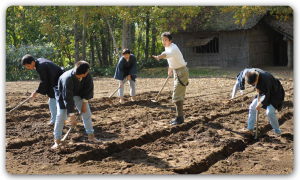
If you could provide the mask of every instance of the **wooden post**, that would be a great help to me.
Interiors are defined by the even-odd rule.
[[[287,50],[288,62],[287,67],[290,69],[294,68],[293,67],[293,41],[289,39],[287,41]]]

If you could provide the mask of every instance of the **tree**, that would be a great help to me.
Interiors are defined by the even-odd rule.
[[[225,6],[227,7],[222,7],[219,9],[223,12],[233,12],[234,14],[234,16],[232,16],[236,19],[236,23],[244,25],[248,20],[251,16],[253,16],[269,14],[276,17],[276,18],[282,20],[288,20],[293,13],[293,9],[291,7],[285,6]]]

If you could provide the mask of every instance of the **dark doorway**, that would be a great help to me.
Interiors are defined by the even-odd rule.
[[[288,62],[287,49],[287,41],[285,41],[283,35],[280,34],[276,32],[274,32],[273,41],[273,50],[274,66],[287,66]]]

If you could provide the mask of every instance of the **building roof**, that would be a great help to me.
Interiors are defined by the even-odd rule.
[[[285,21],[281,20],[277,20],[275,17],[269,16],[265,16],[267,17],[264,17],[263,21],[273,29],[278,32],[284,35],[288,38],[292,40],[293,38],[293,17],[291,17],[287,20]]]
[[[235,23],[236,19],[234,17],[234,12],[222,13],[217,12],[209,18],[205,19],[201,19],[197,18],[193,19],[192,21],[187,27],[185,31],[189,32],[208,31],[216,31],[214,32],[222,31],[226,31],[243,30],[250,29],[256,25],[264,16],[264,14],[260,15],[254,15],[250,17],[244,25],[239,24]]]
[[[185,30],[181,30],[178,32],[213,32],[226,31],[245,30],[253,28],[256,25],[261,21],[261,22],[266,23],[270,27],[276,31],[284,35],[289,39],[293,39],[293,17],[289,18],[287,21],[277,20],[274,16],[263,14],[257,14],[250,17],[244,25],[239,24],[235,23],[237,21],[234,17],[234,13],[233,12],[223,13],[218,12],[220,11],[215,11],[213,15],[207,18],[203,18],[203,15],[199,15],[198,18],[194,18],[190,24],[189,22],[189,24]]]

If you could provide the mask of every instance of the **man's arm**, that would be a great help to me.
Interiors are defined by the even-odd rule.
[[[136,56],[132,56],[129,58],[132,58],[132,65],[129,72],[130,75],[136,75],[137,73],[137,61],[135,57]]]
[[[161,54],[157,56],[152,55],[152,57],[158,61],[161,59],[164,59],[168,56],[164,53]]]
[[[40,69],[38,72],[40,77],[40,83],[38,89],[34,92],[41,94],[46,95],[49,90],[49,83],[48,70],[46,66],[42,65],[41,64]]]
[[[259,101],[257,106],[259,110],[260,107],[268,107],[266,106],[270,105],[271,99],[270,100],[271,96],[272,82],[272,80],[268,78],[264,79],[262,78],[260,83],[262,83],[260,89],[257,89],[259,94],[262,95],[264,95],[264,98]],[[263,93],[263,94],[261,93],[262,91]]]
[[[61,90],[62,91],[62,95],[65,106],[67,110],[67,114],[69,115],[71,113],[75,113],[74,105],[75,107],[75,105],[73,97],[73,81],[71,79],[67,79],[66,81],[61,84],[63,86]]]
[[[88,100],[92,98],[93,98],[93,96],[94,86],[92,77],[89,73],[86,80],[86,81],[84,85],[84,90],[82,98],[82,104],[81,113],[86,113],[87,109]]]
[[[173,69],[169,67],[168,70],[168,76],[171,77],[172,77],[173,73]]]
[[[231,98],[234,98],[236,94],[236,92],[238,88],[239,84],[237,80],[235,84],[233,87],[232,94]]]

